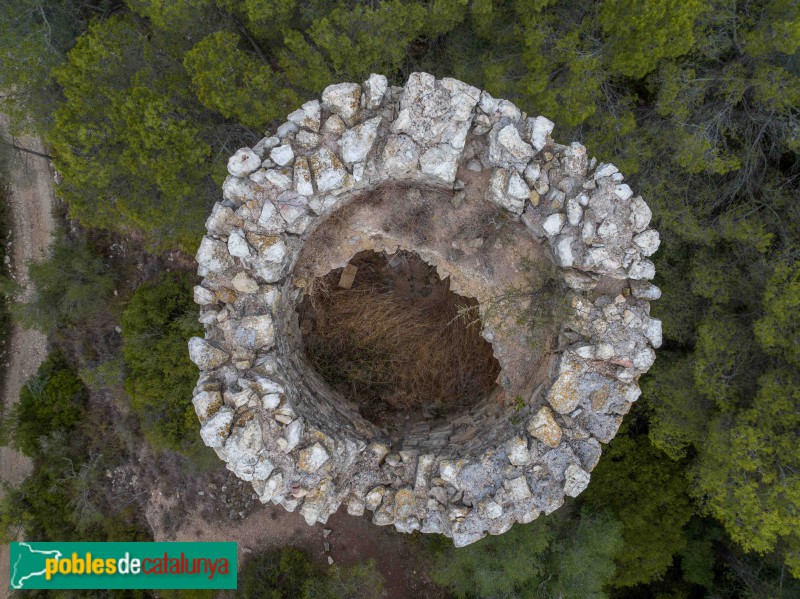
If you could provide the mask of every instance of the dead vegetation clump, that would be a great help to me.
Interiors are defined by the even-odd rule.
[[[468,242],[475,239],[481,239],[483,244],[489,247],[500,239],[506,227],[512,222],[508,217],[508,213],[491,204],[486,203],[480,205],[475,211],[471,218],[460,221],[455,231],[454,238]]]
[[[383,227],[384,232],[400,232],[410,236],[418,243],[423,243],[429,240],[435,225],[434,217],[436,204],[448,201],[446,196],[441,190],[423,186],[418,187],[398,188],[387,187],[378,189],[370,196],[366,198],[374,207],[383,209],[388,206]]]
[[[359,406],[362,416],[374,422],[389,423],[389,417],[401,411],[436,418],[457,411],[484,398],[494,385],[500,369],[491,347],[481,336],[476,302],[450,292],[448,281],[439,281],[434,269],[411,252],[399,251],[388,260],[382,253],[362,252],[349,263],[359,268],[351,289],[338,288],[341,268],[314,282],[300,308],[300,318],[307,358],[332,387]]]
[[[555,351],[559,332],[563,324],[570,318],[571,310],[567,297],[563,291],[563,286],[557,275],[556,266],[551,262],[540,262],[523,259],[519,267],[526,275],[524,285],[507,287],[483,303],[483,318],[496,323],[497,331],[509,328],[526,331],[527,346],[539,356]]]

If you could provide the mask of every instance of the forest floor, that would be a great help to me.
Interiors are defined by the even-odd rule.
[[[22,289],[17,301],[26,301],[32,292],[27,267],[28,261],[40,259],[46,255],[55,223],[53,212],[55,201],[52,170],[47,159],[30,155],[14,163],[10,172],[9,219],[11,226],[11,272]],[[29,377],[35,373],[47,354],[47,338],[37,330],[24,329],[14,322],[11,329],[3,392],[3,405],[7,411],[18,400],[21,387]],[[8,447],[0,447],[0,478],[14,485],[19,484],[31,472],[31,461],[24,455]],[[8,580],[8,546],[2,545],[0,549],[0,580]],[[22,146],[40,152],[45,152],[41,140],[30,137],[23,137],[18,140]],[[5,585],[0,585],[0,597],[6,597],[9,591]],[[4,117],[0,116],[0,128],[4,129],[6,124]]]

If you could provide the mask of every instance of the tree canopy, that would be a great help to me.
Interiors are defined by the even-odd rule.
[[[141,285],[132,296],[122,316],[123,355],[127,369],[126,386],[134,408],[140,416],[146,437],[154,446],[175,449],[186,449],[198,441],[197,418],[190,400],[197,376],[196,369],[189,359],[186,347],[188,338],[202,334],[202,328],[197,322],[195,307],[191,299],[192,279],[185,275],[165,274],[158,280]]]

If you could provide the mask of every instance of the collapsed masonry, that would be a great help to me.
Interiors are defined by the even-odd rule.
[[[207,335],[189,341],[190,356],[202,371],[192,399],[202,425],[201,436],[239,478],[251,482],[260,499],[300,511],[308,523],[323,522],[343,504],[352,516],[371,511],[373,522],[407,532],[442,533],[460,547],[551,512],[586,488],[604,444],[614,437],[625,413],[640,394],[637,379],[652,366],[661,338],[661,322],[649,317],[649,301],[660,297],[649,256],[659,247],[659,234],[648,227],[652,213],[613,165],[590,162],[582,144],[559,145],[550,138],[554,123],[543,117],[529,118],[515,106],[459,81],[414,72],[404,87],[388,87],[386,77],[373,75],[364,84],[344,83],[327,87],[320,101],[307,102],[270,136],[230,157],[222,201],[215,205],[197,256],[202,283],[194,289]],[[452,290],[479,301],[484,330],[502,370],[496,392],[465,411],[442,419],[406,418],[390,431],[366,420],[325,383],[304,357],[296,310],[311,280],[342,266],[365,249],[381,252],[414,251],[451,281]],[[533,349],[512,317],[488,309],[498,289],[517,288],[525,275],[519,260],[547,261],[558,274],[569,313],[546,349]],[[434,232],[421,238],[410,228],[381,226],[372,201],[377,193],[390,199],[381,206],[426,206]],[[488,244],[459,225],[460,214],[477,206],[502,212],[509,224],[504,235]]]

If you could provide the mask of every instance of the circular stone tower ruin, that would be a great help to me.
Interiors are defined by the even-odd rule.
[[[640,392],[637,378],[651,367],[661,340],[661,322],[649,316],[649,301],[659,298],[650,257],[659,246],[659,234],[648,227],[652,213],[613,165],[589,160],[582,144],[558,145],[550,137],[554,124],[543,116],[529,117],[510,102],[456,80],[414,72],[403,87],[391,87],[384,76],[372,75],[367,82],[335,84],[294,112],[274,134],[230,157],[222,200],[214,206],[197,257],[202,283],[193,289],[206,334],[189,342],[189,354],[201,371],[193,399],[203,439],[239,478],[251,482],[260,499],[301,513],[309,524],[323,522],[344,503],[349,514],[360,516],[368,510],[374,523],[407,532],[442,533],[461,546],[549,513],[585,489],[602,452]],[[367,409],[357,392],[348,394],[311,363],[308,341],[330,322],[307,308],[309,303],[368,297],[382,284],[403,292],[404,307],[432,293],[457,299],[459,317],[472,310],[480,339],[459,344],[473,348],[486,343],[481,383],[462,383],[457,401],[432,409],[419,389],[411,399],[405,389],[380,390],[381,409]],[[391,319],[377,304],[366,304],[367,334]],[[416,331],[415,321],[434,313],[407,309],[396,336]],[[455,317],[442,324],[440,350],[450,342]],[[456,366],[471,361],[469,350]]]

